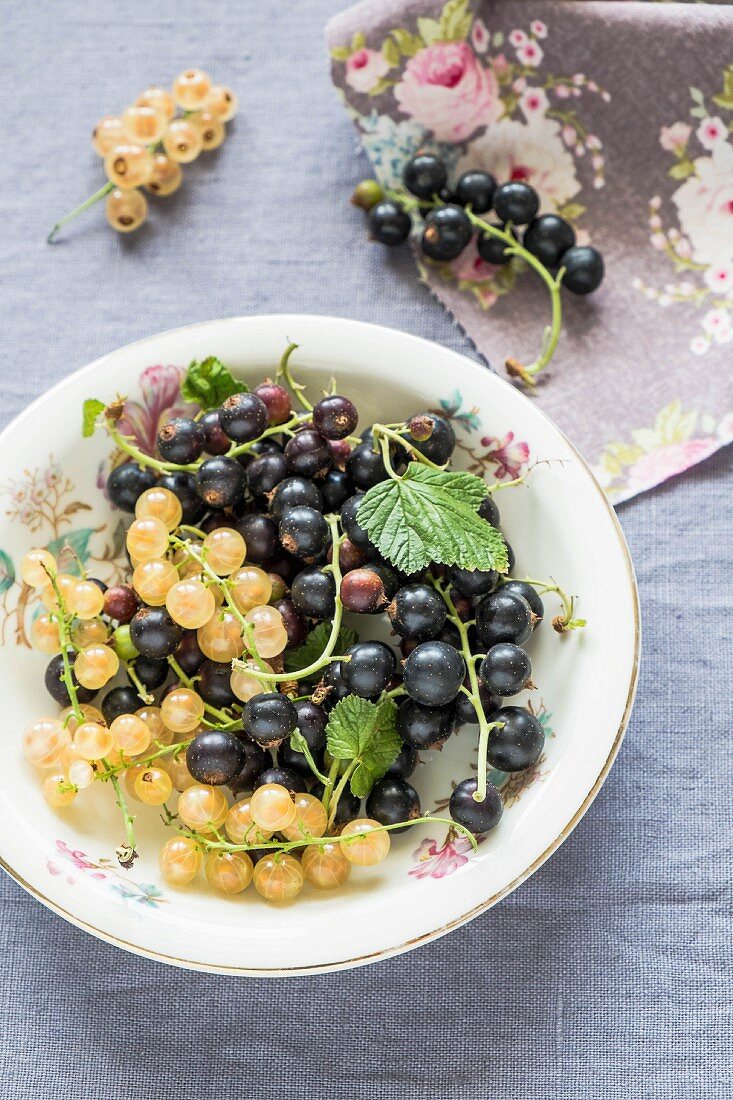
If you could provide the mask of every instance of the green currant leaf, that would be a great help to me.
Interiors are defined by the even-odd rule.
[[[496,570],[506,572],[508,565],[506,545],[500,533],[476,513],[487,494],[487,487],[483,479],[467,473],[434,469],[412,461],[403,477],[382,482],[368,490],[357,513],[357,522],[365,529],[381,553],[399,569],[407,573],[417,572],[433,561],[468,569]]]
[[[211,356],[202,361],[193,361],[189,366],[181,387],[181,395],[186,402],[197,404],[205,410],[217,407],[226,399],[236,393],[249,392],[249,387],[243,382],[235,379],[227,367],[217,357]]]
[[[382,777],[401,751],[402,742],[396,730],[397,707],[393,700],[386,698],[377,704],[356,696],[348,696],[336,705],[330,715],[327,730],[327,749],[334,759],[348,761],[359,761],[350,778],[351,791],[358,798],[366,797],[377,779]]]
[[[105,403],[97,399],[88,399],[84,401],[82,409],[82,436],[85,438],[91,437],[94,433],[96,424],[98,418],[105,408]]]
[[[297,676],[298,672],[318,660],[325,649],[330,635],[331,625],[327,622],[322,622],[310,631],[304,643],[294,650],[284,652],[285,671],[290,672]],[[348,627],[342,626],[339,632],[335,652],[341,655],[357,641],[357,632]]]

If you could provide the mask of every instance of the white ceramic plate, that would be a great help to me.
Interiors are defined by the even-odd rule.
[[[0,858],[6,870],[45,904],[79,926],[112,943],[176,965],[234,973],[271,975],[346,968],[402,952],[455,928],[506,896],[548,858],[577,823],[598,791],[620,747],[635,690],[639,645],[637,593],[629,555],[614,513],[577,451],[529,399],[488,371],[452,351],[398,331],[337,318],[279,315],[206,322],[151,337],[115,351],[76,373],[38,400],[2,433],[3,475],[0,530],[0,615],[4,734],[0,744]],[[516,576],[552,577],[580,598],[577,612],[589,620],[587,630],[560,638],[549,626],[555,597],[546,596],[547,620],[529,643],[538,690],[527,697],[547,728],[546,748],[539,764],[507,785],[503,821],[475,853],[438,823],[416,827],[395,840],[389,858],[377,869],[354,873],[347,886],[334,896],[307,891],[289,908],[271,908],[251,891],[232,900],[213,895],[204,883],[177,891],[163,883],[156,854],[167,833],[153,808],[139,807],[140,860],[127,873],[115,865],[114,848],[122,840],[119,816],[107,785],[96,784],[65,811],[49,810],[40,794],[40,773],[25,763],[20,752],[21,731],[31,718],[57,711],[42,687],[45,658],[26,646],[26,634],[37,604],[14,578],[21,556],[32,546],[70,540],[95,575],[113,577],[120,544],[120,513],[113,512],[97,485],[111,447],[103,435],[81,440],[80,405],[90,395],[109,400],[119,391],[138,402],[135,423],[142,439],[153,439],[158,420],[177,400],[178,371],[193,359],[215,354],[250,381],[272,372],[288,338],[301,344],[292,361],[298,376],[317,390],[332,375],[359,406],[363,424],[442,406],[453,416],[459,441],[457,464],[482,471],[491,483],[542,459],[525,486],[499,493],[502,525],[517,554]],[[464,727],[441,753],[426,753],[413,778],[425,811],[443,808],[454,782],[470,774],[476,760],[476,727]]]

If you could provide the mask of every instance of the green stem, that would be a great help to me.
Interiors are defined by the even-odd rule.
[[[170,667],[183,685],[190,690],[195,690],[195,685],[193,680],[187,676],[173,656],[167,658]],[[204,703],[206,713],[226,724],[231,724],[233,720],[231,715],[225,711],[215,707],[207,703]]]
[[[302,384],[295,381],[292,376],[290,368],[290,358],[292,354],[298,347],[298,343],[290,342],[287,346],[282,356],[276,373],[276,377],[283,377],[292,393],[308,413],[312,412],[313,408],[312,404],[305,395],[305,391],[306,387]]]
[[[556,616],[552,621],[553,627],[559,634],[576,629],[581,629],[587,625],[586,620],[573,618],[575,598],[569,595],[558,585],[554,581],[550,583],[526,577],[524,582],[538,589],[540,594],[553,593],[557,594],[563,605],[563,616]]]
[[[458,615],[454,604],[446,588],[433,579],[432,583],[441,594],[449,611],[449,617],[459,632],[461,641],[461,651],[467,668],[469,683],[469,690],[465,692],[475,709],[479,726],[478,768],[477,787],[473,797],[476,802],[483,802],[486,797],[487,785],[487,750],[489,734],[492,729],[504,724],[500,722],[489,722],[484,711],[480,695],[480,687],[476,667],[476,663],[471,652],[469,640],[469,624],[462,621]]]
[[[332,829],[340,798],[349,779],[360,762],[359,757],[351,760],[341,777],[334,791],[327,823],[327,832]]]
[[[413,458],[434,469],[441,470],[445,469],[445,464],[441,466],[437,464],[428,458],[412,443],[390,427],[378,423],[373,425],[372,431],[374,439],[378,440],[380,436],[392,440],[410,453]]]
[[[323,804],[327,814],[329,813],[332,793],[335,782],[338,775],[340,764],[339,760],[333,759],[327,780],[324,786]]]
[[[71,618],[66,607],[57,579],[56,573],[45,569],[53,588],[58,608],[58,615],[53,615],[58,625],[63,667],[62,678],[67,690],[74,716],[78,722],[82,722],[84,717],[79,705],[76,687],[71,666],[68,655],[68,650],[71,644],[70,637],[70,626]]]
[[[297,840],[285,842],[242,844],[235,844],[224,841],[213,841],[184,827],[178,827],[179,832],[194,839],[207,851],[223,850],[229,852],[272,851],[283,853],[310,846],[320,846],[337,843],[344,844],[354,843],[359,837],[336,837],[332,835],[326,835],[319,837],[305,835]],[[425,814],[417,818],[388,825],[374,825],[373,831],[389,832],[416,825],[438,823],[445,824],[455,832],[462,834],[469,840],[474,851],[478,848],[476,839],[471,832],[451,819]],[[163,820],[170,825],[172,821]]]
[[[103,199],[113,190],[115,185],[111,182],[107,183],[77,207],[58,221],[53,227],[47,238],[47,243],[54,243],[54,239],[57,232],[64,226],[91,207]]]
[[[504,241],[510,254],[520,256],[544,281],[550,294],[551,310],[551,321],[544,331],[540,353],[533,363],[526,367],[513,358],[506,359],[506,364],[508,371],[530,385],[535,385],[534,378],[551,360],[556,349],[560,334],[562,315],[560,288],[565,269],[561,268],[555,277],[543,264],[540,260],[521,245],[512,234],[489,223],[467,210],[466,213],[473,224],[485,233]]]
[[[133,817],[130,815],[120,782],[116,774],[112,773],[109,778],[114,790],[117,804],[122,814],[125,825],[126,839],[126,844],[118,848],[116,853],[119,861],[123,866],[129,867],[137,856]],[[103,761],[108,767],[107,762]]]
[[[339,596],[342,576],[339,561],[339,549],[342,539],[338,529],[338,517],[330,514],[327,518],[330,527],[333,550],[333,559],[329,567],[333,575],[335,584],[335,610],[330,635],[321,656],[305,668],[296,672],[273,673],[263,672],[257,674],[257,678],[269,684],[303,679],[322,669],[332,661],[342,622],[343,607]],[[232,665],[251,671],[245,663],[235,658]]]
[[[140,680],[134,668],[134,662],[123,662],[127,674],[137,691],[139,697],[145,705],[150,705],[154,703],[154,696],[148,692],[144,685]]]
[[[201,463],[181,464],[167,462],[154,458],[144,452],[118,430],[110,419],[106,417],[104,423],[110,437],[119,449],[126,453],[141,466],[150,468],[162,473],[180,471],[195,472]]]
[[[106,763],[106,771],[95,774],[95,779],[102,781],[110,780],[123,773],[131,766],[137,766],[141,765],[146,767],[156,760],[166,755],[179,753],[186,750],[193,739],[187,741],[174,743],[160,747],[153,753],[141,759],[127,760],[121,764],[113,765]]]

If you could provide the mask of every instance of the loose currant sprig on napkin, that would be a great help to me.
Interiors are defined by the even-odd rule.
[[[526,182],[510,181],[499,185],[490,173],[476,170],[464,173],[451,191],[446,167],[439,156],[420,152],[404,165],[403,180],[405,190],[384,191],[374,179],[360,182],[351,198],[353,203],[368,211],[371,238],[390,247],[404,243],[414,230],[413,215],[423,219],[419,248],[428,260],[445,264],[457,259],[477,233],[476,248],[483,262],[496,266],[506,265],[516,256],[539,275],[548,288],[551,307],[551,322],[545,329],[539,354],[533,363],[525,365],[512,356],[505,360],[507,372],[530,386],[553,357],[559,338],[562,318],[560,287],[581,295],[595,291],[604,277],[603,256],[592,246],[576,246],[573,226],[557,214],[539,215],[540,200],[536,191]],[[498,221],[489,223],[485,217],[492,209]],[[516,229],[523,229],[521,242]]]
[[[103,158],[107,182],[81,204],[57,222],[48,237],[48,242],[53,243],[57,233],[62,227],[102,200],[106,198],[106,216],[111,227],[121,233],[129,233],[140,227],[148,216],[148,203],[142,188],[155,196],[166,197],[178,190],[182,181],[181,165],[193,162],[202,151],[216,150],[226,137],[226,124],[237,112],[237,97],[231,89],[222,85],[213,85],[208,75],[199,69],[187,69],[176,77],[170,91],[154,85],[146,89],[119,115],[105,115],[97,124],[92,133],[93,148]]]

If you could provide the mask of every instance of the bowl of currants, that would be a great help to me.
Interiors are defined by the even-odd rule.
[[[505,897],[548,859],[586,811],[608,773],[624,735],[636,685],[640,622],[633,570],[617,519],[584,461],[563,434],[517,389],[459,354],[404,333],[333,317],[275,315],[206,322],[155,336],[116,351],[67,378],[6,428],[0,554],[0,663],[7,723],[2,745],[0,859],[5,869],[47,906],[106,941],[178,966],[266,976],[345,968],[405,951],[459,926]],[[59,403],[79,415],[56,416]]]

